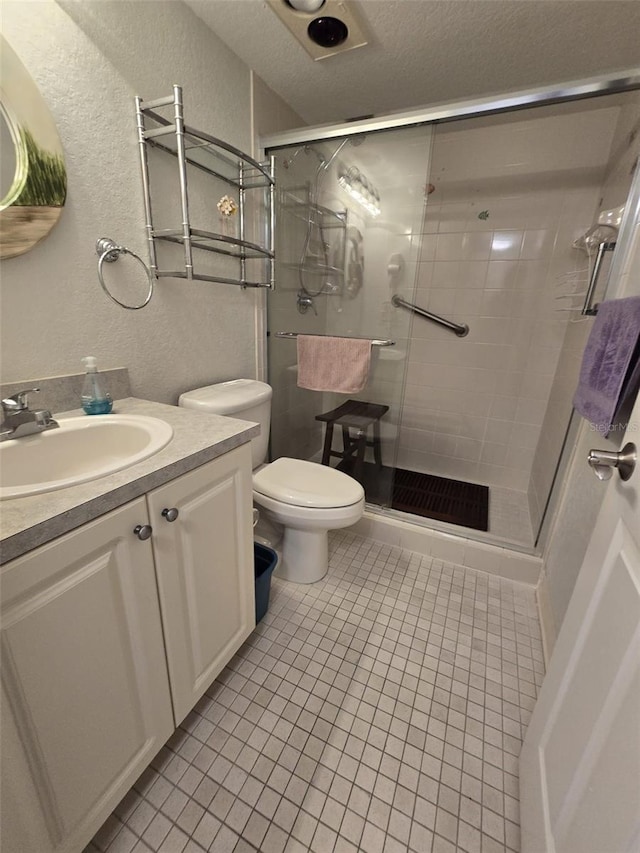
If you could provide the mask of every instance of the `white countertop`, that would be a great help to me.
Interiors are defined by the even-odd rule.
[[[130,397],[114,402],[113,413],[145,415],[164,420],[172,426],[174,434],[168,444],[154,455],[130,467],[85,483],[51,492],[0,502],[1,563],[7,562],[122,505],[135,498],[245,443],[259,434],[259,425],[227,417],[206,414],[154,402]]]

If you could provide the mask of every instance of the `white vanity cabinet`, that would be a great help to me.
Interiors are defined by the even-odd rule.
[[[176,726],[182,721],[255,626],[254,572],[253,565],[251,451],[247,444],[151,492],[147,497],[153,533],[152,537]],[[178,516],[170,522],[176,509]]]
[[[2,567],[2,853],[79,853],[254,627],[253,552],[251,521],[251,452],[245,444]],[[154,529],[151,538],[142,541],[133,530],[148,523]],[[164,508],[178,508],[178,519],[169,523]]]
[[[2,573],[2,853],[79,851],[174,730],[151,543],[132,535],[133,528],[147,521],[146,500],[142,497],[4,566]]]

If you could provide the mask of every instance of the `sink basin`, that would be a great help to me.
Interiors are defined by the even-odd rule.
[[[159,419],[145,416],[112,414],[108,415],[73,417],[57,419],[60,427],[30,436],[0,442],[0,500],[44,493],[90,481],[133,465],[155,454],[169,442],[173,434],[172,426]]]

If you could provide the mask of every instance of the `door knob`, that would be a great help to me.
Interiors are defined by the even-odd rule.
[[[614,452],[591,449],[588,456],[588,463],[593,469],[597,477],[601,480],[606,480],[610,479],[613,473],[613,469],[617,468],[620,477],[623,481],[627,481],[631,476],[634,470],[637,459],[637,449],[634,443],[628,442],[619,453]]]
[[[152,534],[152,527],[149,525],[138,525],[134,528],[133,532],[140,540],[144,541],[150,538]]]
[[[161,513],[162,517],[166,519],[166,521],[170,522],[174,522],[178,518],[179,512],[178,508],[173,507],[171,508],[164,508]]]

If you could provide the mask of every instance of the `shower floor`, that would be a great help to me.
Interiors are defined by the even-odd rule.
[[[489,529],[490,533],[506,541],[532,548],[535,542],[534,526],[531,517],[527,493],[499,486],[491,486],[491,495]]]
[[[398,468],[394,469],[365,462],[359,476],[353,461],[347,460],[339,463],[338,468],[361,482],[368,502],[384,506],[392,495],[391,508],[406,513],[483,531],[489,531],[489,487]]]

